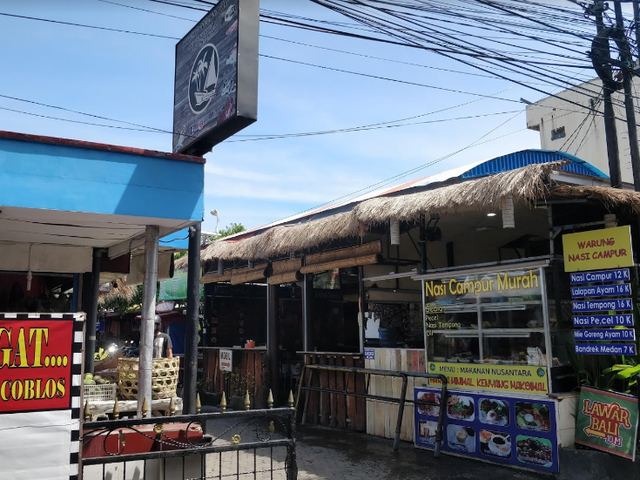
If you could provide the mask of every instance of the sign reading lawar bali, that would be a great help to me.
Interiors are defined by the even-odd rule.
[[[637,439],[638,417],[638,398],[614,392],[604,391],[582,386],[576,426],[575,442],[635,461],[635,455]]]
[[[630,226],[614,227],[572,234],[566,234],[562,237],[564,254],[565,272],[606,269],[633,266],[633,254],[631,244],[631,235]]]
[[[548,394],[547,368],[539,366],[524,366],[473,364],[461,364],[438,362],[428,362],[428,373],[441,374],[447,377],[449,387],[474,390],[481,389],[487,389],[496,391],[535,394]],[[439,381],[435,379],[429,379],[429,385],[439,385]]]
[[[73,322],[56,320],[5,320],[0,321],[0,413],[65,409],[70,407]]]

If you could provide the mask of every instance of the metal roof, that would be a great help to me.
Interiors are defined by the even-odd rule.
[[[571,163],[560,168],[562,170],[576,174],[608,179],[607,175],[587,162],[567,153],[558,151],[530,149],[512,153],[483,162],[468,170],[459,177],[464,179],[475,178],[494,174],[523,167],[528,165],[546,163],[559,160],[569,160]]]

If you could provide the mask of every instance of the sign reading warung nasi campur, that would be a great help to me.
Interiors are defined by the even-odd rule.
[[[565,271],[569,272],[604,269],[633,266],[633,254],[631,244],[630,226],[622,226],[572,234],[567,234],[562,236],[564,255]]]

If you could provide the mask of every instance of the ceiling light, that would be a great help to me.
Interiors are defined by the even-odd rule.
[[[490,212],[488,213],[487,214],[488,217],[493,217],[497,215],[495,212]]]

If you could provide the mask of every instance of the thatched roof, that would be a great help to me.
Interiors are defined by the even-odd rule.
[[[100,294],[98,302],[103,303],[106,301],[119,297],[123,298],[127,301],[131,301],[131,300],[137,291],[137,286],[127,286],[125,278],[118,278],[110,282],[111,290],[107,293]]]
[[[514,202],[530,203],[539,198],[544,197],[547,191],[547,179],[550,172],[566,162],[552,162],[544,164],[536,164],[490,176],[480,178],[421,192],[391,197],[380,197],[367,200],[355,206],[353,212],[359,223],[368,227],[375,224],[387,222],[391,219],[403,221],[418,221],[423,214],[435,213],[444,214],[485,209],[499,208],[502,201],[508,195],[513,196]]]
[[[640,193],[632,190],[626,190],[607,187],[593,186],[580,186],[558,185],[550,188],[550,195],[556,198],[584,198],[601,202],[606,208],[625,207],[636,213],[640,214]]]
[[[218,260],[248,260],[267,259],[316,247],[333,240],[354,237],[364,234],[371,226],[385,223],[393,219],[404,221],[418,221],[421,215],[432,213],[446,214],[485,210],[499,208],[506,197],[512,196],[514,203],[529,205],[552,198],[588,198],[600,201],[606,206],[627,206],[640,214],[640,193],[606,187],[557,185],[550,180],[550,174],[568,162],[558,161],[541,164],[535,164],[489,176],[418,192],[393,196],[375,197],[358,203],[352,210],[297,224],[276,226],[254,236],[215,241],[201,251],[202,261]],[[183,256],[176,265],[177,269],[186,267],[188,260]]]

